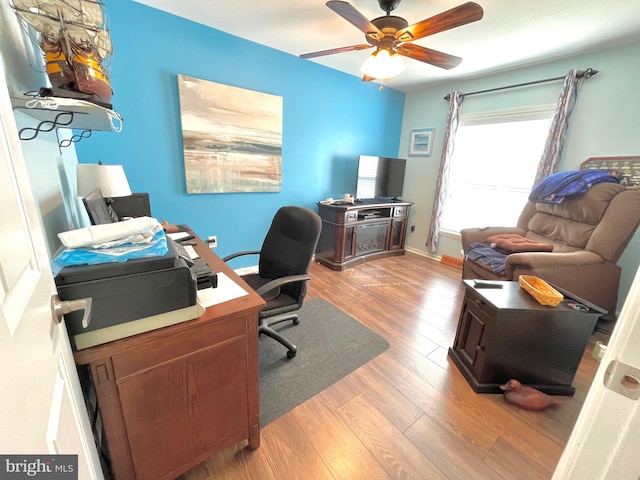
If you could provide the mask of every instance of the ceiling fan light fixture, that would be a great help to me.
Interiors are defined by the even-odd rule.
[[[366,75],[378,79],[387,79],[396,76],[404,71],[405,65],[400,55],[386,48],[383,48],[378,50],[366,59],[361,68],[361,71]]]

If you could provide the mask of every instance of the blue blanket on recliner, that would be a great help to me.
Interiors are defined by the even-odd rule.
[[[557,204],[562,202],[565,198],[570,197],[582,196],[595,184],[604,182],[619,183],[619,179],[602,170],[573,170],[555,173],[542,180],[534,187],[529,196],[529,201],[536,203],[548,203]]]
[[[504,272],[507,254],[500,251],[486,243],[472,242],[469,245],[465,253],[471,260],[477,261],[489,265],[494,273],[498,274]]]

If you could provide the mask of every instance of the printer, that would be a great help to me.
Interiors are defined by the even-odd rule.
[[[66,266],[57,273],[55,280],[59,298],[64,301],[92,297],[92,313],[90,321],[86,329],[82,325],[83,312],[74,312],[65,315],[65,321],[70,340],[76,349],[84,348],[174,323],[180,315],[171,317],[171,312],[182,312],[183,321],[199,316],[204,310],[197,307],[197,282],[196,275],[185,259],[179,253],[172,241],[167,241],[168,251],[165,255],[132,259],[125,262],[118,262],[89,265]],[[122,324],[138,322],[135,328],[127,330]],[[82,338],[83,342],[76,342]]]

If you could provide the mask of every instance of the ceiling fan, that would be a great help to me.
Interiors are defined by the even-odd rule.
[[[407,42],[414,41],[441,32],[480,20],[483,16],[484,12],[481,6],[473,2],[466,3],[411,25],[403,18],[389,14],[397,8],[402,0],[378,0],[379,6],[387,14],[370,21],[347,1],[331,0],[325,3],[332,10],[363,32],[367,43],[302,54],[300,58],[311,58],[371,48],[375,46],[376,50],[363,66],[364,80],[369,81],[378,78],[388,78],[401,72],[404,67],[399,55],[407,57],[445,69],[452,69],[461,62],[461,58]],[[380,67],[383,70],[367,69],[367,62],[377,60],[395,61],[395,66]]]

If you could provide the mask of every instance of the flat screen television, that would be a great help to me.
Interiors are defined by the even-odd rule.
[[[402,196],[406,162],[406,159],[392,158],[376,156],[370,156],[360,155],[358,162],[358,167],[356,191],[356,200],[388,199],[390,198],[397,199]]]

